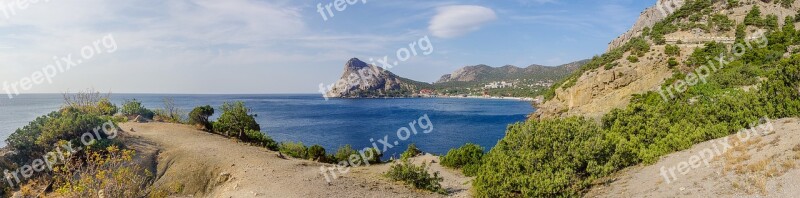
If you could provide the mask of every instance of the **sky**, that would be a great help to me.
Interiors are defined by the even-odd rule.
[[[609,42],[630,28],[644,9],[654,4],[656,0],[449,0],[441,1],[419,0],[343,0],[339,1],[299,0],[78,0],[71,1],[33,0],[26,1],[0,0],[0,88],[0,93],[56,93],[80,91],[88,88],[117,93],[246,94],[281,93],[316,93],[320,83],[332,84],[341,76],[345,62],[354,57],[376,65],[390,64],[390,72],[418,81],[431,82],[464,66],[483,64],[497,67],[506,65],[527,66],[533,64],[554,66],[592,57],[605,51]]]

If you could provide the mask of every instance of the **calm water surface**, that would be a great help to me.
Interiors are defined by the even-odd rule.
[[[176,95],[154,94],[113,94],[112,99],[118,106],[126,99],[136,98],[150,109],[161,108],[165,97],[172,97],[177,105],[187,111],[196,106],[211,105],[217,108],[225,101],[243,101],[258,115],[257,120],[262,127],[262,131],[278,141],[300,141],[307,145],[320,144],[330,153],[343,144],[350,144],[357,148],[370,147],[373,142],[382,147],[377,141],[388,135],[391,143],[398,141],[398,145],[388,151],[386,157],[403,152],[407,144],[414,143],[424,151],[443,155],[450,149],[468,143],[476,143],[489,149],[497,143],[504,135],[507,125],[524,120],[526,115],[534,111],[529,102],[508,100],[464,99],[431,98],[419,99],[333,99],[326,101],[318,95]],[[32,94],[20,96],[10,100],[4,97],[0,101],[0,137],[4,140],[16,129],[26,125],[30,121],[37,117],[58,109],[63,101],[61,94]],[[421,133],[422,129],[417,125],[419,133],[402,142],[397,137],[397,130],[427,114],[433,124],[433,131],[427,134]]]

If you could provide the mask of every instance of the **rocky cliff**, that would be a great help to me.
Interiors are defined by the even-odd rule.
[[[656,23],[664,19],[670,14],[674,12],[682,6],[683,6],[686,0],[658,0],[655,5],[646,9],[642,12],[640,16],[631,29],[621,35],[609,43],[608,49],[609,51],[613,49],[621,46],[631,39],[641,35],[644,28],[648,27],[652,27]]]
[[[339,80],[332,85],[328,86],[326,96],[331,97],[356,98],[379,97],[406,97],[418,93],[419,90],[429,85],[428,84],[407,79],[400,77],[380,67],[374,65],[370,65],[356,58],[351,58],[345,65],[344,72]]]

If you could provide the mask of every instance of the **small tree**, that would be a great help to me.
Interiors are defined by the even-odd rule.
[[[207,106],[200,106],[195,108],[190,112],[189,117],[190,124],[201,125],[206,129],[204,130],[213,131],[213,126],[209,120],[209,117],[213,115],[215,112],[214,108],[209,105],[205,105]]]
[[[308,148],[308,155],[309,159],[316,161],[325,162],[326,160],[326,152],[324,148],[322,146],[318,145],[314,145]]]
[[[239,101],[232,103],[224,103],[221,108],[222,113],[218,121],[214,123],[214,130],[221,133],[224,132],[226,136],[231,136],[229,132],[238,132],[238,136],[241,140],[241,138],[246,130],[251,130],[260,131],[260,125],[256,122],[255,118],[257,115],[249,113],[252,111],[245,106],[244,102]]]
[[[343,146],[338,149],[334,156],[335,160],[340,161],[348,161],[350,156],[354,154],[357,154],[357,151],[353,149],[351,145],[348,144],[348,145]]]

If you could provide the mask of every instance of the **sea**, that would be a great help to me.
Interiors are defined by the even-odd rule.
[[[493,99],[459,98],[409,98],[387,99],[326,99],[317,94],[224,95],[147,94],[111,94],[112,101],[119,106],[126,100],[135,99],[140,101],[149,109],[163,108],[164,98],[171,98],[179,108],[187,112],[197,106],[210,105],[216,108],[217,112],[212,119],[220,115],[218,108],[225,102],[243,101],[252,111],[265,134],[280,142],[286,141],[301,142],[308,146],[316,144],[323,146],[330,154],[341,146],[348,144],[357,149],[376,146],[386,150],[384,158],[395,157],[404,151],[409,143],[413,143],[425,152],[442,155],[451,149],[471,142],[483,146],[487,152],[504,136],[508,125],[525,120],[527,115],[535,110],[528,101]],[[37,117],[59,109],[63,103],[63,94],[23,94],[10,99],[4,96],[0,102],[0,137],[4,140],[17,129],[24,126]],[[0,145],[5,146],[5,140]]]

